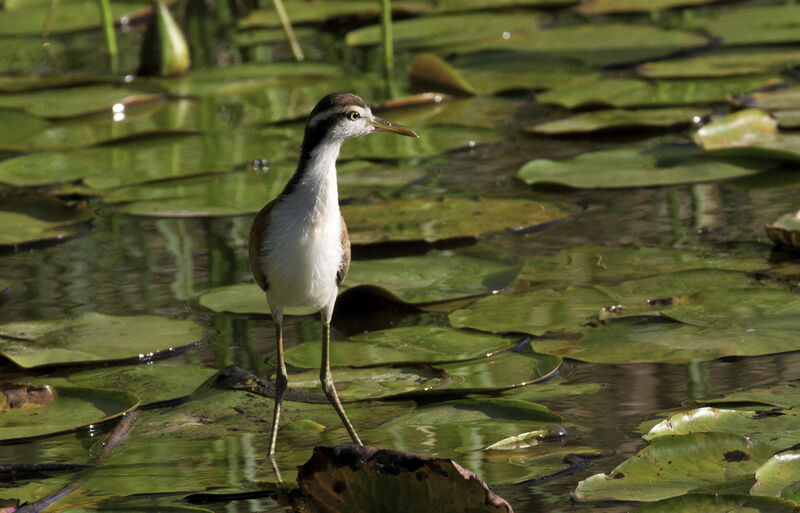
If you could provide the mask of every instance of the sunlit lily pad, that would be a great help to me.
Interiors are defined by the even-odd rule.
[[[246,283],[214,288],[200,295],[198,299],[200,305],[213,311],[218,312],[255,315],[263,315],[269,313],[264,291],[255,283]],[[296,307],[291,307],[284,310],[284,315],[311,315],[318,311],[312,308]]]
[[[674,59],[644,63],[636,69],[641,76],[652,78],[724,77],[779,72],[787,68],[791,68],[800,63],[800,50],[772,48],[768,50],[722,50],[684,59]]]
[[[411,326],[370,332],[352,337],[347,340],[336,340],[331,346],[331,361],[336,365],[343,365],[355,367],[366,367],[385,364],[449,362],[483,357],[514,345],[515,340],[490,335],[433,326]],[[304,368],[318,368],[321,351],[321,342],[306,342],[294,346],[286,350],[286,362],[292,366]]]
[[[336,388],[342,401],[352,401],[387,398],[425,390],[443,384],[447,379],[447,375],[440,370],[423,367],[378,367],[360,368],[336,367],[331,370]],[[291,388],[313,393],[322,393],[322,388],[318,368],[300,373],[289,373],[289,384]],[[347,362],[334,361],[333,364],[347,364]]]
[[[118,360],[149,356],[162,351],[178,348],[201,341],[203,334],[203,328],[190,321],[153,316],[111,316],[98,313],[87,313],[72,319],[0,323],[0,353],[18,365],[27,368],[46,365]]]
[[[655,502],[635,509],[635,513],[691,513],[695,512],[714,513],[790,513],[795,512],[797,506],[795,502],[774,498],[753,496],[748,495],[708,494],[695,493],[676,497]]]
[[[800,211],[794,213],[784,215],[773,223],[766,226],[766,232],[770,239],[777,244],[789,248],[796,249],[800,249]]]
[[[695,5],[709,4],[720,0],[589,0],[576,7],[575,11],[584,15],[599,15],[611,13],[644,12],[649,12],[668,9],[678,7],[685,7]]]
[[[800,497],[800,485],[797,478],[800,473],[800,451],[794,450],[779,453],[772,457],[755,472],[756,482],[751,489],[750,494],[761,496],[775,496],[785,498],[796,502]]]
[[[701,108],[689,107],[677,107],[675,108],[628,110],[620,109],[599,110],[582,113],[562,119],[546,122],[531,126],[526,126],[524,130],[531,133],[547,135],[590,132],[604,130],[612,130],[629,129],[642,127],[649,128],[666,128],[678,125],[685,125],[705,115],[707,111]]]
[[[619,107],[639,107],[702,104],[725,101],[730,95],[744,94],[757,89],[766,83],[768,77],[760,76],[700,79],[681,79],[653,82],[635,79],[606,79],[592,82],[590,87],[584,84],[556,88],[541,94],[536,98],[539,102],[559,105],[569,108],[597,105]]]
[[[709,16],[704,26],[707,31],[714,36],[722,39],[722,43],[726,45],[741,45],[762,43],[783,43],[799,41],[798,30],[800,26],[800,6],[789,4],[766,6],[741,6],[734,9],[721,10]]]
[[[791,408],[800,404],[800,384],[796,383],[785,383],[767,387],[762,387],[737,391],[726,395],[720,398],[709,399],[702,402],[714,405],[719,405],[724,407],[728,405],[734,406],[742,404],[747,405],[765,405],[783,408]]]
[[[694,136],[695,143],[705,150],[709,151],[756,146],[762,141],[766,142],[778,139],[778,131],[777,122],[766,112],[756,109],[746,109],[714,120],[699,129]]]
[[[101,16],[100,11],[95,3],[89,0],[64,0],[59,2],[58,7],[54,10],[50,28],[51,33],[65,33],[97,28],[101,26]],[[42,24],[48,13],[49,4],[41,3],[32,5],[26,8],[6,10],[0,18],[0,35],[6,36],[13,35],[39,35],[42,31]],[[114,19],[118,21],[123,17],[127,19],[145,15],[150,4],[143,2],[119,2],[111,4],[111,12]]]
[[[47,196],[24,195],[22,196],[0,196],[0,246],[8,246],[50,241],[61,241],[82,233],[89,229],[91,222],[94,218],[94,211],[84,204],[69,206],[54,198]]]
[[[728,160],[703,158],[703,152],[691,145],[672,144],[634,149],[629,148],[586,153],[565,161],[554,161],[546,159],[538,159],[528,162],[518,171],[517,176],[529,184],[551,183],[577,188],[618,188],[652,186],[716,181],[754,174],[766,169],[771,164],[753,160]]]
[[[449,198],[445,197],[438,199],[420,199],[398,200],[375,204],[343,206],[342,212],[347,221],[352,243],[359,244],[405,241],[431,241],[455,238],[475,238],[481,235],[510,228],[528,228],[564,217],[568,214],[553,204],[519,199],[483,199]]]
[[[724,490],[727,482],[752,476],[756,469],[774,454],[774,448],[766,444],[753,444],[747,437],[724,433],[701,433],[656,438],[646,447],[607,474],[596,474],[580,482],[572,495],[579,501],[600,500],[655,501],[684,494],[701,488],[706,491]]]
[[[123,391],[75,387],[55,387],[55,400],[43,407],[0,412],[0,440],[7,440],[40,436],[74,430],[87,425],[96,423],[116,417],[138,406],[140,399],[133,394]]]
[[[113,114],[112,107],[117,104],[126,105],[153,101],[162,98],[162,94],[158,92],[151,92],[144,90],[103,84],[99,85],[29,92],[11,93],[0,96],[0,107],[21,109],[33,115],[50,119],[66,118],[107,111],[110,118]]]

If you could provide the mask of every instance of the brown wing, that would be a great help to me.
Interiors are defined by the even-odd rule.
[[[263,254],[264,246],[266,240],[265,233],[266,224],[270,213],[275,203],[274,200],[261,209],[254,219],[251,226],[249,238],[249,259],[251,271],[259,286],[265,291],[269,289],[269,282],[260,265],[261,260],[260,255]]]
[[[341,285],[347,274],[350,266],[351,258],[351,246],[349,236],[344,218],[342,217],[341,221],[342,223],[342,234],[341,238],[343,250],[343,254],[339,269],[337,272],[337,285]]]

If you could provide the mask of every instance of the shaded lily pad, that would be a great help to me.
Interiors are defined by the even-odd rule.
[[[51,53],[60,54],[65,50],[63,42],[55,40],[44,41],[38,38],[16,37],[3,37],[3,43],[0,47],[0,73],[29,73],[44,70],[49,70],[51,66]],[[0,78],[0,85],[4,80]]]
[[[516,449],[512,451],[488,451],[459,458],[480,473],[487,482],[493,485],[521,484],[534,479],[545,479],[549,477],[561,476],[579,470],[585,466],[587,460],[598,458],[604,455],[601,451],[590,447],[580,446],[569,446],[559,447],[559,442],[551,442],[544,445],[536,446],[526,449]],[[475,457],[480,454],[480,458]]]
[[[634,149],[607,150],[582,154],[565,161],[554,161],[546,159],[537,159],[527,163],[518,171],[517,176],[529,184],[552,183],[578,188],[617,188],[651,186],[716,181],[754,174],[766,169],[771,164],[753,160],[727,160],[702,158],[703,152],[692,146],[672,144]]]
[[[380,6],[369,2],[347,0],[341,1],[331,2],[321,2],[311,5],[306,2],[298,1],[285,1],[287,15],[293,24],[300,24],[320,22],[333,18],[344,16],[377,16],[380,11]],[[241,18],[238,22],[239,28],[268,27],[280,27],[280,20],[274,8],[251,10],[247,15]],[[420,13],[428,10],[430,6],[427,2],[398,0],[391,3],[392,12],[413,13]]]
[[[786,214],[782,216],[772,224],[766,225],[766,232],[770,239],[775,243],[782,246],[793,249],[800,249],[800,211],[790,214]]]
[[[112,117],[112,107],[117,104],[126,105],[155,101],[164,97],[161,93],[126,87],[101,84],[89,86],[28,92],[10,93],[0,96],[0,107],[21,109],[33,115],[48,119],[66,118],[102,112],[106,112]]]
[[[46,121],[20,111],[1,109],[0,114],[0,148],[12,148],[21,141],[24,141],[46,129],[51,124]]]
[[[757,6],[723,10],[710,15],[703,28],[714,36],[722,39],[724,45],[741,45],[761,43],[782,43],[800,41],[797,30],[800,25],[800,6],[788,4],[778,5],[768,6]]]
[[[9,440],[39,436],[75,430],[90,424],[95,424],[121,415],[139,405],[140,399],[129,392],[93,388],[71,387],[55,387],[55,400],[42,407],[0,412],[0,440]]]
[[[198,342],[203,338],[203,328],[192,322],[153,316],[111,316],[98,313],[87,313],[72,319],[0,323],[0,354],[22,367],[28,368],[47,365],[118,360],[149,356]],[[147,337],[141,336],[146,331]]]
[[[437,369],[418,367],[380,367],[360,368],[334,367],[332,373],[337,392],[343,402],[393,397],[424,390],[441,385],[447,378],[447,374]],[[289,386],[294,389],[320,394],[322,390],[318,368],[301,373],[290,373],[289,378]],[[333,361],[334,364],[348,363]]]
[[[434,503],[439,504],[441,513],[454,513],[468,510],[477,513],[513,513],[512,507],[507,502],[495,494],[474,474],[451,460],[435,459],[404,452],[349,445],[328,447],[318,447],[309,461],[299,469],[298,480],[299,491],[290,495],[290,501],[305,510],[310,502],[327,511],[375,511],[381,509],[389,502],[399,511],[423,511]]]
[[[664,128],[691,123],[695,119],[699,119],[707,113],[705,109],[690,107],[678,107],[674,108],[630,110],[616,109],[592,111],[557,120],[524,127],[525,132],[548,135],[575,133],[584,133],[602,130],[627,129],[641,127]]]
[[[352,337],[343,341],[337,340],[331,346],[331,361],[336,365],[345,365],[355,367],[366,367],[385,364],[408,363],[433,363],[480,358],[512,346],[515,342],[511,339],[435,326],[411,326],[370,332]],[[287,349],[285,353],[287,363],[295,367],[308,368],[318,368],[321,351],[321,342],[306,342]]]
[[[51,33],[68,33],[101,27],[101,16],[96,4],[88,0],[64,0],[59,2],[58,8],[54,9],[53,16],[50,26]],[[24,8],[5,10],[0,18],[0,35],[6,36],[13,35],[41,35],[43,21],[47,16],[49,4],[45,3],[35,3]],[[118,23],[121,18],[131,19],[147,15],[150,5],[145,2],[119,2],[110,5],[113,19]]]
[[[752,476],[756,469],[774,454],[774,448],[766,444],[752,444],[747,437],[724,433],[700,433],[656,438],[646,447],[607,474],[596,474],[580,482],[572,495],[578,501],[601,500],[656,501],[684,494],[702,488],[707,491],[724,488],[727,482]]]
[[[774,496],[796,501],[800,498],[800,489],[797,478],[800,473],[800,451],[795,450],[778,453],[757,469],[755,474],[756,482],[750,490],[750,494],[761,496]]]
[[[754,93],[734,98],[734,103],[741,106],[771,110],[779,110],[796,109],[800,108],[800,87],[786,87],[777,89]]]
[[[720,398],[711,399],[704,401],[709,404],[725,406],[730,405],[732,406],[741,404],[750,405],[765,405],[783,408],[791,408],[800,404],[800,384],[794,383],[785,383],[767,387],[763,387],[737,391],[726,395]]]
[[[564,217],[567,213],[552,204],[527,200],[511,199],[484,199],[478,200],[445,197],[438,199],[421,199],[399,200],[367,205],[347,205],[342,208],[343,214],[347,221],[352,243],[357,244],[404,241],[431,241],[455,238],[476,238],[484,234],[511,228],[523,228],[535,226]]]
[[[93,210],[84,204],[69,206],[54,198],[47,196],[23,195],[21,196],[0,196],[0,246],[8,246],[50,241],[61,241],[87,231],[94,216]]]
[[[638,107],[701,104],[724,101],[731,95],[743,94],[757,89],[767,83],[767,76],[746,76],[741,77],[698,79],[681,79],[653,82],[634,79],[606,79],[596,81],[589,87],[585,84],[556,88],[541,94],[536,98],[540,103],[555,104],[570,108],[598,105],[617,107]]]
[[[579,13],[585,15],[599,15],[611,13],[644,12],[649,12],[687,6],[709,4],[720,0],[589,0],[578,5],[574,10]]]
[[[747,495],[711,494],[688,494],[652,503],[635,509],[635,513],[685,513],[694,512],[715,513],[790,513],[796,510],[796,504],[790,501],[765,497],[756,497]]]
[[[651,78],[724,77],[779,72],[787,68],[791,68],[800,63],[800,50],[772,48],[768,50],[730,50],[726,49],[693,57],[651,62],[640,65],[637,69],[639,75]]]

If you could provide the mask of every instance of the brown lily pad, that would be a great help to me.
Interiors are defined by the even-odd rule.
[[[788,248],[796,250],[800,250],[800,211],[790,214],[785,214],[773,223],[766,225],[766,231],[769,238],[776,244]]]
[[[475,474],[449,459],[426,457],[407,452],[351,445],[316,447],[311,459],[299,468],[297,481],[299,489],[290,492],[289,499],[295,511],[349,512],[354,511],[383,511],[386,504],[393,504],[393,511],[430,511],[433,504],[440,513],[470,512],[477,513],[513,513],[511,506],[503,499],[492,492]]]

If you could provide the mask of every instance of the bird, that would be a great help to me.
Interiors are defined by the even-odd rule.
[[[322,98],[311,111],[306,121],[298,166],[281,193],[260,210],[253,220],[249,236],[249,258],[252,274],[265,295],[275,325],[277,361],[274,408],[268,455],[274,458],[282,399],[288,386],[288,377],[284,359],[282,323],[284,308],[302,306],[318,309],[322,325],[322,342],[320,380],[326,397],[336,411],[354,444],[363,445],[346,414],[336,391],[330,369],[330,324],[338,289],[348,272],[351,258],[350,241],[346,225],[339,208],[336,163],[342,144],[349,139],[381,131],[411,137],[419,137],[413,130],[374,115],[368,105],[357,95],[350,93],[331,93]]]

